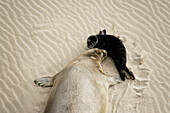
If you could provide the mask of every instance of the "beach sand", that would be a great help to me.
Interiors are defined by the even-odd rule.
[[[47,100],[48,95],[50,88],[45,88],[37,87],[32,81],[35,79],[42,76],[53,76],[58,72],[70,61],[81,53],[88,49],[86,45],[87,37],[91,35],[96,34],[101,30],[106,29],[108,34],[112,34],[120,37],[127,49],[127,65],[133,72],[136,78],[136,81],[128,80],[109,88],[108,113],[170,113],[170,0],[164,0],[104,0],[48,0],[1,0],[0,3],[0,71],[0,113],[41,113]],[[113,62],[109,57],[102,64],[104,71],[110,74],[114,73],[118,74]]]

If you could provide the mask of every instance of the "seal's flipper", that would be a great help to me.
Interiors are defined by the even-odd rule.
[[[110,76],[108,74],[104,73],[104,72],[100,63],[98,62],[96,62],[98,68],[101,73],[107,76]]]
[[[99,35],[102,35],[102,31],[99,31]]]
[[[135,80],[135,77],[132,71],[131,71],[126,67],[125,66],[125,71],[128,73],[129,77],[129,79]],[[127,78],[127,77],[126,76],[126,78]]]
[[[97,67],[101,73],[107,76],[110,76],[108,74],[104,73],[103,69],[102,68],[101,63],[98,61],[101,60],[93,56],[89,57],[94,60],[97,66]]]
[[[53,78],[55,77],[41,77],[43,78],[39,78],[35,80],[34,81],[35,84],[42,87],[52,87],[53,85]]]
[[[104,36],[105,34],[106,36],[106,30],[105,29],[102,31]]]
[[[106,35],[106,30],[104,29],[101,31],[99,31],[99,35]]]

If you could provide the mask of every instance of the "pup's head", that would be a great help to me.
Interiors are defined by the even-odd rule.
[[[101,35],[106,35],[106,30],[104,29],[105,30],[99,31],[99,34],[95,35],[89,36],[87,40],[87,47],[91,49],[94,48],[98,48],[99,38]]]
[[[96,48],[97,48],[98,41],[98,37],[95,35],[88,37],[87,42],[87,46],[89,49]]]

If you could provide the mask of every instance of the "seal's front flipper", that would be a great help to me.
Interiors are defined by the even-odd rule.
[[[42,87],[52,87],[53,85],[53,81],[54,77],[41,77],[43,78],[39,78],[35,80],[34,81],[35,84]]]

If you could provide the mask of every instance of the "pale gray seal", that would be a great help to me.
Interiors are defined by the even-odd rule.
[[[104,59],[107,55],[106,51],[104,50],[99,49],[95,48],[97,49],[91,49],[81,54],[64,67],[64,69],[62,70],[57,74],[53,77],[45,77],[38,79],[37,78],[34,82],[38,85],[44,87],[48,87],[52,86],[44,112],[45,113],[106,113],[107,109],[108,93],[108,89],[110,85],[114,85],[120,82],[121,82],[120,78],[115,76],[114,77],[108,76],[103,72],[100,64]]]

